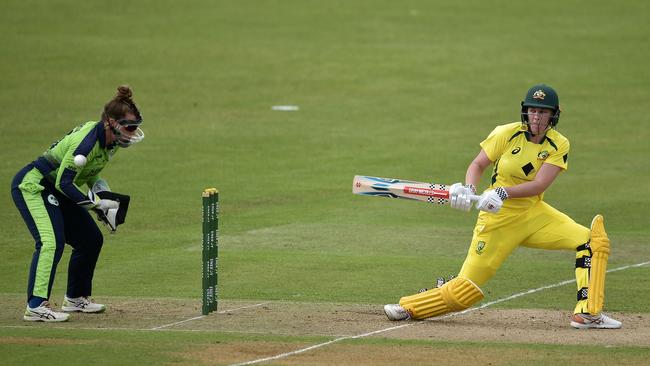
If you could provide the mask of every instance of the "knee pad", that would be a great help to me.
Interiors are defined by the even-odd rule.
[[[592,221],[591,226],[591,231],[590,246],[592,254],[591,263],[591,268],[589,278],[589,285],[587,295],[587,308],[590,314],[599,314],[602,310],[604,299],[604,291],[605,279],[610,248],[610,242],[604,227],[604,220],[602,215],[596,215]]]
[[[410,314],[412,319],[422,319],[441,315],[466,309],[475,303],[483,299],[484,296],[480,288],[470,280],[462,277],[456,277],[439,288],[435,288],[421,293],[401,298],[399,304]]]

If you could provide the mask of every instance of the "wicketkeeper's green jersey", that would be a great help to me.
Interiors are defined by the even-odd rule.
[[[99,174],[118,149],[114,145],[106,146],[104,126],[101,122],[90,121],[76,127],[61,139],[56,142],[48,149],[34,163],[41,173],[54,183],[57,189],[79,205],[89,207],[93,204],[80,188],[84,185],[91,187],[96,181],[100,179]],[[73,159],[78,155],[84,155],[87,160],[85,165],[77,166]]]

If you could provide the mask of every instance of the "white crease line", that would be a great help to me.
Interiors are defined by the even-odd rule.
[[[206,317],[206,315],[203,315],[199,316],[164,325],[152,328],[149,329],[151,330],[159,330],[165,328],[171,327],[177,325]],[[217,314],[222,314],[232,312],[239,310],[251,308],[256,307],[258,307],[270,303],[268,302],[263,302],[265,303],[253,304],[255,305],[244,306],[232,309],[219,311],[218,310]]]
[[[159,330],[165,328],[170,327],[184,323],[194,320],[203,318],[207,315],[200,315],[202,316],[195,317],[188,319],[183,320],[168,324],[156,327],[150,328],[152,330]]]
[[[279,359],[298,354],[322,347],[348,339],[357,339],[393,330],[407,327],[419,324],[423,324],[425,322],[410,322],[408,323],[378,330],[353,336],[348,336],[337,338],[327,342],[317,344],[304,348],[289,352],[245,362],[229,365],[232,366],[241,366],[255,364]],[[467,309],[461,312],[451,313],[444,316],[426,319],[429,321],[437,321],[459,315],[461,315],[488,307],[492,305],[537,292],[547,289],[558,287],[575,282],[575,279],[558,282],[558,283],[537,288],[518,293],[504,298],[489,302],[480,306]],[[634,267],[639,267],[650,263],[650,261],[620,267],[608,270],[607,272],[614,272],[623,270]]]
[[[271,303],[268,301],[266,302],[265,302],[253,305],[243,306],[241,307],[228,310],[224,310],[216,312],[219,314],[222,314],[231,312],[243,309],[252,308],[261,306]]]

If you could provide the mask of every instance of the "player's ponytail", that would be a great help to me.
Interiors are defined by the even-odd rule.
[[[136,117],[137,120],[141,120],[142,118],[136,105],[132,98],[133,94],[132,89],[127,85],[122,85],[117,88],[117,93],[112,100],[105,104],[102,114],[102,120],[105,121],[109,118],[117,120],[124,118],[127,113],[133,113]]]

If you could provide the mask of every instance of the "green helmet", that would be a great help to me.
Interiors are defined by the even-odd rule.
[[[559,121],[560,113],[559,98],[555,90],[550,86],[543,84],[537,84],[530,88],[526,94],[525,98],[521,103],[521,117],[523,122],[528,122],[528,116],[527,111],[529,107],[546,108],[553,110],[554,114],[551,118],[550,123],[551,127],[555,127]]]

